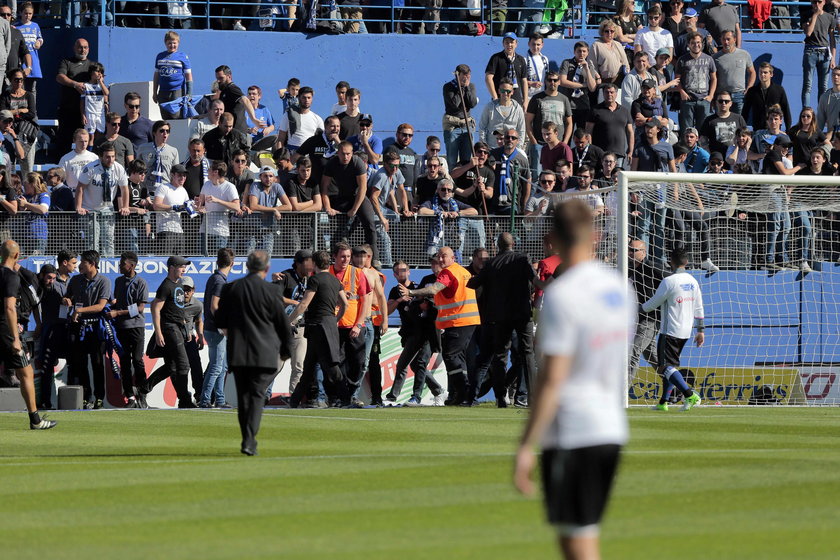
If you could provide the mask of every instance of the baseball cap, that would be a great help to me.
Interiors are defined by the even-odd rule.
[[[373,120],[372,116],[373,115],[364,113],[360,115],[359,119],[359,123],[366,121],[372,124]]]
[[[182,286],[186,288],[188,288],[187,287],[195,289],[195,284],[193,279],[189,276],[184,276],[181,278],[182,282]]]
[[[269,173],[276,176],[276,172],[275,168],[266,165],[261,168],[259,174],[261,175],[265,173]]]
[[[644,88],[655,89],[656,87],[656,83],[654,80],[650,79],[645,79],[647,80],[642,81],[641,86]]]
[[[167,267],[172,266],[186,266],[192,263],[188,260],[182,256],[175,255],[168,257],[167,263]]]
[[[172,173],[176,173],[184,175],[185,175],[189,174],[186,168],[183,164],[176,164],[172,166],[170,170],[170,174]]]
[[[658,57],[662,55],[666,55],[671,56],[671,54],[668,48],[659,48],[656,53],[656,57]]]
[[[14,116],[11,111],[7,110],[3,110],[1,111],[0,112],[0,121],[13,120]]]
[[[495,136],[502,136],[504,135],[504,131],[501,129],[495,129],[492,134]]]
[[[684,13],[685,17],[697,17],[698,13],[697,12],[694,8],[687,8]]]
[[[773,144],[782,146],[789,147],[793,145],[792,141],[790,139],[787,135],[783,134],[779,134],[775,139]]]
[[[508,39],[517,40],[518,40],[518,38],[516,34],[512,32],[508,32],[503,35],[503,41]]]
[[[719,152],[712,152],[710,156],[709,161],[716,160],[720,161],[724,161],[723,155]]]
[[[658,119],[654,118],[649,118],[645,123],[645,127],[649,128],[660,127],[661,127],[661,123]]]

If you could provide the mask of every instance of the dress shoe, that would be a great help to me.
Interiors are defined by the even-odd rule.
[[[241,453],[246,455],[249,456],[254,456],[258,454],[256,448],[246,447],[243,446],[241,449]]]

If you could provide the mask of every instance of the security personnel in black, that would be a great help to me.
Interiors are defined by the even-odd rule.
[[[221,293],[218,309],[214,317],[217,327],[227,338],[227,356],[228,366],[233,372],[238,398],[238,418],[242,437],[241,453],[252,456],[257,454],[256,436],[260,425],[266,391],[278,373],[278,358],[289,359],[288,342],[291,336],[291,326],[281,304],[282,290],[279,286],[266,281],[270,265],[270,258],[267,252],[258,249],[249,255],[246,262],[248,275],[224,286]]]

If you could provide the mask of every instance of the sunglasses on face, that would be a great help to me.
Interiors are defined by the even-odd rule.
[[[731,103],[733,101],[730,99],[720,99],[719,98],[718,103],[723,104]]]
[[[140,104],[136,104],[130,105],[127,104],[126,107],[130,109],[138,109],[140,108]]]
[[[405,137],[412,137],[415,135],[412,133],[400,132],[399,134]]]
[[[513,90],[509,89],[503,89],[498,91],[502,94],[511,94]]]
[[[546,82],[549,82],[554,83],[559,82],[559,78],[546,78]]]
[[[557,181],[553,180],[549,180],[544,179],[540,180],[540,184],[545,184],[545,185],[549,184],[553,184]]]
[[[430,164],[427,166],[431,169],[439,168],[440,166],[440,164]]]
[[[248,160],[239,158],[234,160],[235,163],[241,163],[243,164],[248,162],[246,161]]]
[[[519,139],[518,136],[506,135],[503,137],[507,140],[517,140]]]
[[[168,129],[162,129],[157,132],[159,133],[168,135],[169,133],[170,135],[170,130]]]

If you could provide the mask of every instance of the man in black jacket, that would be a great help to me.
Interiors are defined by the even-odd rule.
[[[236,151],[241,150],[250,151],[251,144],[250,137],[234,127],[234,115],[227,113],[223,113],[220,119],[218,126],[206,133],[202,139],[205,144],[207,158],[216,161],[224,161],[227,165],[232,165],[233,156]]]
[[[511,337],[515,332],[518,344],[515,350],[524,368],[526,385],[530,390],[530,383],[535,374],[534,341],[534,329],[531,311],[531,284],[536,274],[526,255],[515,251],[513,236],[506,232],[500,235],[498,241],[499,254],[485,264],[478,275],[471,278],[467,285],[471,288],[476,289],[483,286],[483,297],[489,304],[482,312],[482,327],[491,329],[493,354],[490,366],[490,374],[499,408],[507,407],[505,378],[508,353],[511,347]]]
[[[642,302],[648,301],[655,293],[664,276],[663,272],[653,266],[647,258],[647,245],[639,239],[632,239],[629,243],[629,277],[636,294],[637,301]],[[657,308],[647,313],[639,308],[638,321],[629,362],[628,381],[632,382],[636,375],[639,366],[640,356],[644,356],[647,362],[654,368],[658,368],[656,337],[659,330],[659,312]]]
[[[215,320],[217,327],[227,338],[228,367],[233,371],[238,399],[238,418],[242,435],[241,453],[252,456],[257,454],[256,435],[259,429],[266,391],[278,372],[278,358],[288,359],[291,328],[280,302],[282,298],[282,287],[265,281],[270,267],[270,258],[267,252],[258,249],[248,256],[246,264],[248,275],[223,287]]]

